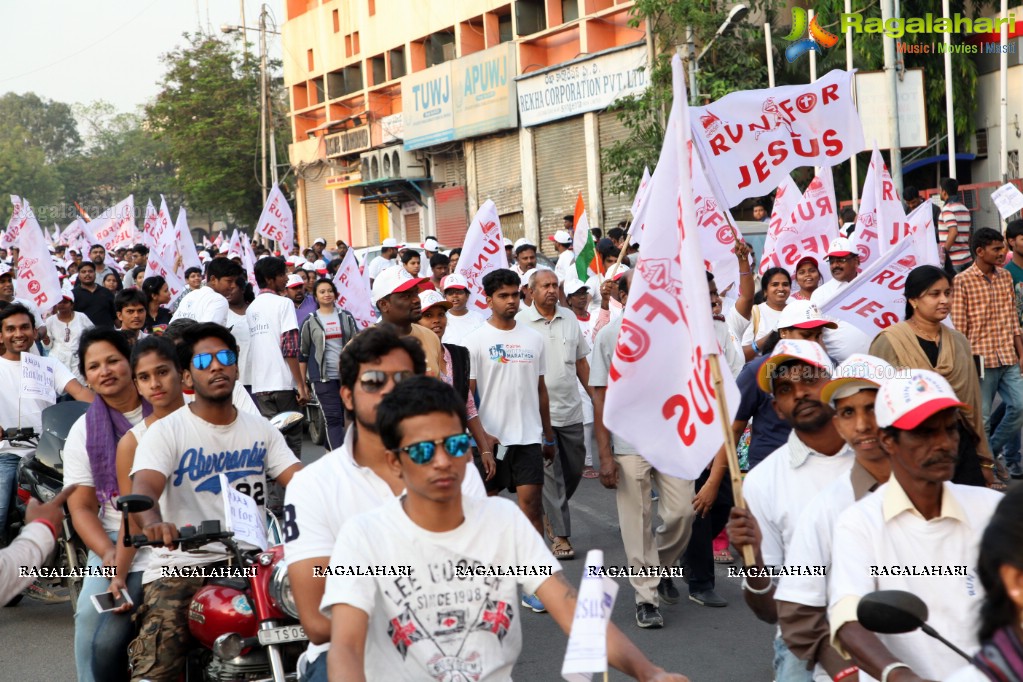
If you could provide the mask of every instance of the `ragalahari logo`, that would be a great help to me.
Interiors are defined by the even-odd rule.
[[[837,44],[839,37],[822,28],[819,24],[817,14],[809,23],[806,9],[799,7],[792,7],[792,25],[789,35],[784,39],[792,44],[787,47],[785,52],[787,60],[790,64],[807,52],[813,50],[818,54],[823,55],[825,49],[831,48]]]

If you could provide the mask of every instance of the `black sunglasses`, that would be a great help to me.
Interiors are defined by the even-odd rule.
[[[368,393],[376,393],[382,390],[387,384],[390,378],[396,385],[414,376],[414,372],[409,370],[403,370],[389,373],[381,370],[368,370],[361,375],[359,379],[362,385],[363,390]]]

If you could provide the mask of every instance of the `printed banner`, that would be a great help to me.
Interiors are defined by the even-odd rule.
[[[693,187],[695,206],[696,222],[706,270],[713,274],[718,291],[734,300],[738,296],[739,266],[734,250],[736,237],[742,239],[728,208],[722,205],[715,195],[698,158],[693,158]]]
[[[860,268],[866,268],[884,254],[891,250],[899,241],[910,233],[910,226],[907,221],[903,206],[889,172],[877,147],[875,145],[862,191],[862,199],[852,238],[852,243],[860,258]]]
[[[294,237],[294,220],[291,208],[279,187],[275,185],[271,190],[257,224],[256,233],[276,242],[282,253],[288,254],[292,252]]]
[[[127,198],[105,211],[98,217],[87,224],[86,229],[90,232],[95,243],[104,246],[107,252],[111,252],[122,246],[127,248],[137,242],[137,231],[134,219],[134,202],[133,195],[129,195]]]
[[[36,220],[26,201],[25,208],[25,225],[21,228],[18,246],[20,250],[17,266],[16,289],[16,297],[32,302],[42,314],[48,313],[62,298],[60,277],[49,251],[49,246],[42,229]],[[43,320],[36,320],[37,326]]]
[[[579,590],[561,674],[565,682],[589,682],[592,678],[591,673],[608,671],[607,631],[619,587],[616,581],[603,573],[604,559],[603,550],[594,549],[587,552],[585,566]]]
[[[709,105],[692,109],[692,133],[709,173],[716,177],[723,199],[728,206],[735,206],[747,198],[767,195],[794,168],[806,166],[834,166],[865,148],[861,123],[851,93],[852,73],[835,69],[812,84],[732,93]]]
[[[468,308],[477,311],[489,319],[491,312],[487,305],[482,283],[483,277],[494,269],[509,268],[503,242],[503,237],[499,217],[494,202],[488,199],[479,209],[468,229],[464,242],[462,254],[458,262],[458,272],[468,281],[469,291]]]
[[[778,188],[759,269],[761,275],[770,267],[783,267],[793,276],[793,290],[796,290],[795,271],[797,263],[805,256],[810,255],[816,258],[823,283],[832,280],[830,269],[824,259],[831,241],[839,237],[835,197],[831,168],[822,168],[820,174],[814,177],[804,194],[800,195],[794,182],[788,176]]]
[[[337,304],[355,317],[359,327],[365,329],[377,323],[378,319],[377,311],[372,301],[371,291],[367,281],[360,272],[354,249],[349,248],[336,273],[333,281],[338,291]]]
[[[27,200],[23,202],[21,198],[16,195],[10,195],[11,202],[13,206],[13,211],[8,223],[7,228],[0,240],[0,248],[9,249],[14,246],[17,246],[19,234],[27,220],[27,214],[30,210]]]
[[[56,401],[56,394],[54,386],[54,371],[52,365],[42,357],[26,352],[21,354],[22,373],[21,380],[21,397],[37,399],[52,403]]]

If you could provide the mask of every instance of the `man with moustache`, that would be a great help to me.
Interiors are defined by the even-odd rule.
[[[858,624],[857,604],[865,594],[878,590],[906,590],[918,595],[929,608],[928,624],[969,655],[979,647],[972,617],[984,596],[975,568],[981,536],[1002,495],[987,488],[950,483],[958,460],[959,432],[957,427],[958,411],[965,407],[945,378],[932,371],[915,369],[882,384],[874,406],[883,450],[890,456],[891,476],[885,485],[838,516],[833,539],[833,555],[829,593],[829,619],[834,647],[849,656],[862,673],[884,682],[944,679],[963,664],[958,655],[921,631],[895,635],[875,634]]]
[[[796,528],[786,559],[790,566],[830,566],[832,561],[832,539],[835,522],[842,512],[874,491],[888,480],[890,473],[890,459],[880,445],[878,428],[874,412],[876,396],[881,383],[895,376],[895,369],[885,361],[872,356],[855,354],[836,368],[835,376],[821,391],[821,401],[830,404],[835,411],[834,426],[854,452],[855,460],[849,475],[840,477],[816,496],[804,511]],[[808,669],[824,670],[830,679],[849,669],[849,665],[830,644],[830,631],[827,620],[828,579],[826,575],[787,575],[781,577],[775,596],[782,636],[791,652],[806,662]]]
[[[782,339],[759,371],[758,383],[762,391],[773,393],[774,408],[779,416],[793,427],[788,440],[747,475],[743,488],[748,509],[732,508],[727,534],[736,547],[753,546],[756,564],[745,567],[742,586],[746,601],[757,617],[768,623],[776,623],[778,616],[773,594],[776,587],[770,569],[785,566],[791,540],[803,511],[815,495],[836,479],[847,474],[853,463],[853,451],[834,427],[832,410],[820,400],[821,392],[833,374],[832,363],[820,345],[811,341]],[[786,646],[779,632],[774,641],[774,678],[779,682],[810,681],[812,677],[803,664]]]
[[[830,243],[827,259],[833,279],[819,286],[812,294],[810,301],[823,309],[824,305],[859,275],[859,257],[848,238],[837,238]],[[871,339],[862,332],[847,323],[839,321],[837,329],[825,332],[823,339],[824,346],[831,358],[838,362],[842,362],[854,353],[866,354],[869,349]]]

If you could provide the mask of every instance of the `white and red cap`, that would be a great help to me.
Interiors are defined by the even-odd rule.
[[[562,229],[559,229],[552,235],[547,236],[549,240],[564,245],[570,245],[572,242],[572,236],[566,231]]]
[[[617,280],[631,269],[626,265],[619,265],[615,268],[613,277],[611,278],[613,282]]]
[[[62,290],[62,298],[69,301],[74,302],[75,300],[73,289],[69,286],[65,286]]]
[[[831,241],[829,247],[827,255],[828,258],[835,257],[843,258],[852,255],[856,253],[852,246],[851,242],[845,238],[838,238]]]
[[[287,281],[286,288],[294,288],[306,285],[305,284],[305,281],[300,275],[294,274],[290,274]]]
[[[300,267],[304,271],[312,272],[316,272],[316,267],[313,263],[307,262],[302,263]]]
[[[564,284],[564,292],[566,296],[570,296],[584,289],[589,291],[588,285],[584,282],[578,279],[569,279]]]
[[[764,392],[771,393],[773,389],[774,372],[782,364],[792,361],[798,361],[819,369],[826,372],[829,377],[833,372],[833,364],[821,345],[815,342],[799,339],[783,339],[777,343],[770,357],[762,364],[758,373],[758,385]]]
[[[438,241],[432,238],[429,238],[424,242],[422,246],[425,251],[436,252],[440,249],[440,245]]]
[[[468,291],[469,288],[468,283],[464,276],[454,273],[444,277],[441,281],[441,290],[445,291],[453,288],[457,289],[459,288]]]
[[[321,259],[317,259],[313,264],[314,271],[321,275],[326,275],[328,271],[325,261]]]
[[[875,403],[875,414],[878,426],[882,428],[891,427],[903,430],[912,430],[940,411],[951,408],[964,408],[968,406],[960,400],[946,379],[933,371],[918,369],[913,369],[882,384]]]
[[[809,301],[801,300],[790,300],[779,316],[777,328],[782,329],[794,328],[805,329],[812,329],[822,327],[830,329],[837,329],[837,324],[826,319],[815,304]]]
[[[798,270],[800,265],[807,261],[812,262],[816,268],[820,269],[820,263],[817,256],[813,254],[803,254],[795,264],[793,268],[793,273]]]
[[[515,241],[513,248],[516,253],[520,247],[530,247],[534,249],[536,248],[536,245],[532,243],[528,238],[522,237]]]
[[[447,301],[442,294],[434,290],[426,290],[419,293],[419,297],[421,305],[421,311],[424,312],[429,308],[433,306],[439,305],[447,309],[451,308],[452,304]]]
[[[0,261],[0,277],[2,277],[9,274],[13,275],[11,271],[12,269],[10,265],[5,261]]]
[[[894,367],[882,359],[870,355],[859,353],[854,353],[836,367],[833,379],[821,390],[821,402],[833,404],[837,400],[851,396],[864,389],[877,390],[885,382],[890,380],[896,376],[896,371]]]
[[[413,277],[402,265],[394,265],[382,271],[373,282],[372,291],[372,300],[375,305],[382,299],[394,293],[403,292],[418,286],[426,278]]]

